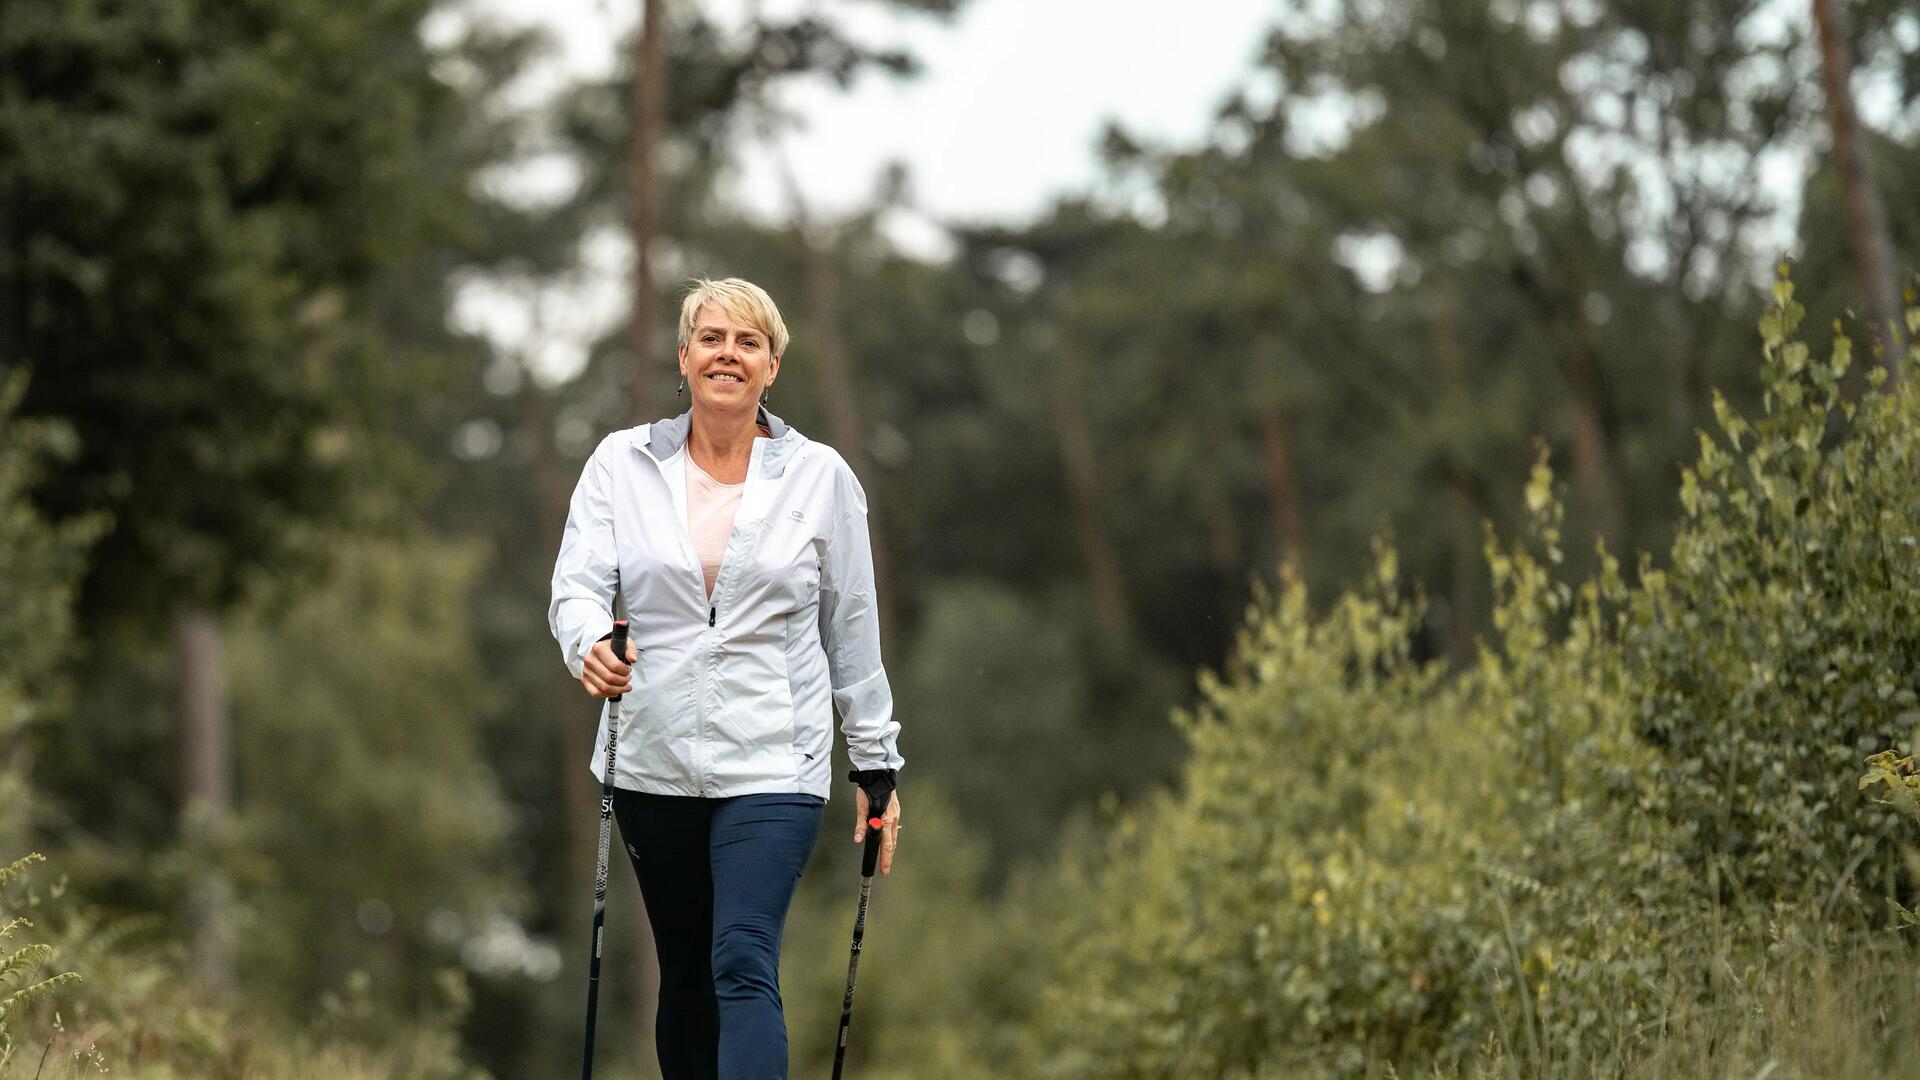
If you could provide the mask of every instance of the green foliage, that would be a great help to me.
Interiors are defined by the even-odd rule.
[[[1895,814],[1855,794],[1853,779],[1866,756],[1900,741],[1920,722],[1920,697],[1911,675],[1920,665],[1920,538],[1911,497],[1920,479],[1920,411],[1913,393],[1870,393],[1856,402],[1841,391],[1854,359],[1849,340],[1837,333],[1829,357],[1817,357],[1796,334],[1802,312],[1783,267],[1772,310],[1762,319],[1764,414],[1751,422],[1716,400],[1720,441],[1702,436],[1698,461],[1682,473],[1683,513],[1668,567],[1636,594],[1629,650],[1635,728],[1658,752],[1651,777],[1657,812],[1679,826],[1680,858],[1719,877],[1723,900],[1765,908],[1773,903],[1814,905],[1850,925],[1879,909],[1878,890],[1859,888],[1860,880],[1895,883]]]
[[[1064,804],[1066,790],[1079,787],[1079,773],[1100,755],[1079,753],[1087,745],[1079,723],[1091,691],[1070,620],[1054,617],[1013,590],[985,583],[957,583],[930,590],[912,652],[903,666],[899,708],[915,725],[915,766],[951,794],[977,832],[993,838],[1004,852],[1029,852],[1052,841],[1055,824],[1044,810]]]
[[[152,856],[83,833],[64,856],[88,896],[109,898],[111,907],[74,898],[41,917],[63,957],[89,977],[62,1005],[63,1031],[43,1027],[37,1037],[135,1075],[161,1077],[468,1076],[461,1031],[470,1004],[465,955],[515,914],[519,898],[496,857],[508,826],[507,811],[476,743],[477,720],[494,704],[482,681],[480,658],[464,641],[466,599],[483,557],[479,548],[416,536],[363,538],[340,546],[322,587],[266,596],[237,615],[226,632],[234,734],[237,828],[215,855],[235,894],[235,939],[243,999],[216,1001],[193,989],[185,948],[162,915],[126,915],[128,907],[161,909],[207,869],[180,852]],[[525,970],[489,954],[476,966],[490,979],[512,984]],[[151,891],[129,903],[123,880]]]
[[[10,845],[26,842],[25,808],[30,802],[23,785],[27,757],[24,729],[57,714],[61,688],[56,672],[72,645],[72,603],[75,587],[84,570],[86,552],[105,526],[105,515],[95,514],[60,522],[50,521],[34,508],[27,497],[51,462],[74,456],[79,450],[70,425],[60,421],[19,417],[18,409],[30,375],[24,370],[0,370],[0,551],[6,554],[0,561],[0,840]]]
[[[1889,749],[1875,755],[1867,760],[1868,772],[1861,777],[1858,785],[1862,791],[1875,784],[1884,784],[1887,790],[1879,797],[1881,801],[1920,823],[1920,778],[1913,756],[1901,756]]]
[[[1687,1000],[1641,1033],[1641,1049],[1625,1062],[1616,1057],[1571,1062],[1549,1073],[1497,1043],[1482,1049],[1469,1064],[1419,1073],[1440,1080],[1534,1080],[1544,1075],[1572,1077],[1614,1076],[1748,1080],[1764,1077],[1845,1077],[1851,1080],[1904,1080],[1912,1075],[1911,1046],[1920,1033],[1920,985],[1911,977],[1917,957],[1909,939],[1882,935],[1831,951],[1792,950],[1751,968],[1731,954],[1703,948],[1689,961],[1703,969],[1743,967],[1742,977],[1718,980],[1696,1000]]]
[[[1068,892],[1088,895],[1064,921],[1059,990],[1050,996],[1041,1042],[1054,1049],[1041,1075],[1063,1077],[1362,1075],[1391,1063],[1464,1061],[1492,1035],[1541,1048],[1598,1040],[1604,1002],[1617,1000],[1616,1021],[1647,1016],[1657,964],[1641,958],[1652,934],[1629,897],[1615,895],[1599,862],[1652,861],[1651,845],[1622,840],[1597,798],[1606,778],[1581,763],[1618,733],[1599,693],[1575,693],[1604,645],[1597,597],[1577,612],[1585,631],[1549,648],[1540,629],[1570,598],[1527,552],[1492,553],[1503,588],[1501,649],[1487,648],[1478,667],[1448,681],[1444,666],[1410,659],[1420,605],[1401,600],[1393,551],[1380,547],[1371,583],[1314,617],[1297,580],[1256,608],[1225,677],[1203,679],[1203,704],[1183,720],[1193,751],[1180,790],[1118,820],[1111,848],[1092,865],[1070,869]]]
[[[1017,876],[998,897],[983,888],[988,848],[965,827],[937,784],[916,783],[905,794],[900,856],[891,875],[876,878],[867,922],[846,1065],[848,1075],[887,1080],[970,1080],[974,1077],[1019,1075],[1032,1010],[1046,978],[1046,928],[1038,913],[1055,910],[1069,898],[1050,892],[1051,883],[1030,875]],[[782,985],[795,1075],[823,1075],[830,1071],[846,975],[858,884],[858,848],[850,842],[852,809],[837,800],[829,804],[818,851],[803,879],[785,936]]]
[[[1883,784],[1887,790],[1878,797],[1880,801],[1920,824],[1920,773],[1912,756],[1901,756],[1889,749],[1875,755],[1867,760],[1868,770],[1859,780],[1859,789],[1865,790],[1876,784]],[[1897,917],[1907,926],[1920,926],[1920,915],[1890,895],[1886,901]],[[1910,880],[1920,880],[1920,855],[1909,846],[1904,853]]]
[[[403,464],[391,432],[374,423],[417,385],[421,357],[392,355],[380,343],[370,296],[377,285],[459,222],[469,168],[454,91],[435,77],[417,26],[428,0],[354,6],[317,2],[172,0],[124,5],[63,0],[13,6],[0,24],[0,198],[8,241],[0,251],[0,353],[36,368],[22,415],[64,419],[81,440],[33,492],[39,508],[59,520],[109,509],[113,522],[87,569],[82,612],[96,618],[187,603],[225,607],[260,571],[325,561],[315,527],[354,519],[369,474],[398,482]]]
[[[1141,730],[1159,718],[1143,716],[1139,701],[1158,703],[1172,697],[1165,674],[1148,660],[1130,664],[1126,671],[1110,671],[1089,641],[1089,629],[1068,616],[1082,606],[1060,597],[1034,601],[1015,590],[987,582],[952,582],[927,589],[919,627],[898,679],[900,714],[914,724],[914,775],[936,782],[962,810],[969,831],[1005,857],[1035,857],[1053,849],[1064,807],[1082,807],[1165,774],[1173,731]],[[990,878],[1004,878],[1004,858]]]
[[[361,1080],[416,1076],[436,1080],[481,1080],[485,1077],[462,1059],[458,1031],[466,1000],[465,987],[456,976],[446,980],[440,1000],[413,1016],[411,1024],[367,1023],[363,1014],[371,1009],[362,975],[323,1000],[314,1015],[293,1023],[259,1008],[222,1006],[205,1000],[182,974],[188,964],[184,948],[166,934],[162,919],[109,916],[62,888],[28,897],[59,954],[87,973],[85,980],[63,989],[60,1012],[36,1019],[21,1040],[50,1054],[50,1075],[129,1075],[155,1080],[299,1080],[319,1076]]]
[[[445,998],[444,968],[457,965],[461,949],[514,911],[517,897],[496,857],[511,824],[496,782],[479,754],[478,723],[495,704],[483,678],[485,660],[470,647],[465,603],[485,556],[480,548],[413,535],[343,542],[335,551],[336,570],[319,590],[250,607],[228,632],[237,765],[239,828],[227,861],[239,899],[241,977],[260,988],[253,1001],[299,1014],[342,985],[353,987],[355,1023],[401,1025]]]
[[[14,1050],[13,1025],[24,1009],[40,999],[50,998],[60,988],[79,979],[77,972],[68,971],[42,976],[42,972],[55,956],[55,949],[47,943],[30,943],[10,952],[0,951],[0,1071],[4,1069]],[[45,860],[39,853],[31,853],[0,869],[0,897],[22,886],[25,869],[33,863]],[[33,926],[26,916],[13,916],[0,925],[0,941],[10,941],[19,930]],[[13,904],[7,904],[0,912],[2,918]]]
[[[1640,585],[1629,587],[1602,546],[1594,575],[1576,588],[1560,580],[1562,511],[1543,459],[1526,491],[1531,531],[1524,545],[1486,547],[1495,597],[1493,633],[1459,674],[1411,659],[1420,603],[1403,600],[1394,550],[1379,546],[1370,579],[1315,615],[1298,580],[1255,607],[1225,675],[1203,677],[1201,705],[1180,720],[1192,750],[1180,787],[1117,819],[1104,852],[1066,865],[1066,892],[1082,898],[1058,923],[1059,952],[1038,1035],[1044,1077],[1377,1075],[1382,1069],[1487,1068],[1490,1044],[1523,1075],[1603,1073],[1661,1059],[1675,1024],[1779,972],[1864,923],[1848,879],[1871,856],[1892,866],[1885,811],[1848,794],[1861,755],[1910,723],[1915,611],[1912,491],[1920,486],[1920,431],[1912,394],[1840,399],[1849,353],[1844,338],[1818,363],[1792,335],[1798,315],[1784,281],[1764,329],[1767,419],[1751,425],[1719,409],[1730,450],[1703,438],[1700,462],[1684,473],[1685,518],[1666,571],[1643,559]],[[1908,779],[1889,758],[1873,779]]]
[[[64,523],[49,522],[27,499],[50,465],[76,455],[80,449],[70,425],[62,421],[21,417],[17,413],[31,376],[27,370],[12,369],[0,381],[0,547],[8,556],[0,566],[0,700],[8,704],[0,713],[0,723],[11,729],[47,712],[34,704],[32,691],[44,689],[70,641],[72,587],[83,567],[87,545],[107,524],[103,513]]]
[[[1706,953],[1689,961],[1704,969],[1739,970],[1739,977],[1717,979],[1708,991],[1695,997],[1678,986],[1675,1005],[1662,1023],[1647,1030],[1645,1042],[1622,1072],[1643,1077],[1720,1077],[1742,1080],[1758,1077],[1846,1077],[1850,1080],[1900,1080],[1913,1074],[1912,1048],[1920,1030],[1920,985],[1912,978],[1917,957],[1910,937],[1875,934],[1828,950],[1791,949],[1757,964],[1729,952]],[[1589,1070],[1569,1069],[1566,1074],[1591,1075]],[[1523,1068],[1507,1075],[1529,1076]]]

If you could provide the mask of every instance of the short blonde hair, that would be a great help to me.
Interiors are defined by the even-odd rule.
[[[709,303],[717,305],[735,321],[758,330],[768,337],[772,356],[783,357],[790,340],[788,331],[773,300],[761,287],[739,278],[714,279],[694,278],[682,305],[678,329],[678,345],[684,348],[690,340],[699,311]]]

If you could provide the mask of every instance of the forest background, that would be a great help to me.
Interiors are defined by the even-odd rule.
[[[1900,291],[1920,248],[1920,17],[1897,2],[1356,2],[1277,7],[1267,45],[1199,142],[1162,146],[1112,127],[1100,183],[1024,222],[952,221],[940,258],[894,241],[914,177],[897,170],[853,213],[752,214],[724,196],[728,176],[785,169],[764,138],[796,79],[913,78],[916,58],[860,39],[839,4],[722,27],[679,0],[648,0],[622,69],[529,112],[502,95],[544,43],[424,0],[12,0],[0,34],[0,854],[46,856],[0,875],[11,930],[0,968],[0,1075],[535,1077],[571,1070],[578,1050],[597,802],[587,771],[594,707],[561,667],[542,614],[567,496],[601,434],[673,412],[672,313],[687,276],[746,275],[778,297],[795,335],[775,412],[846,453],[868,488],[915,828],[876,898],[850,1057],[860,1076],[1731,1075],[1911,1075],[1914,892],[1911,743],[1920,720],[1920,428],[1901,380],[1919,324]],[[858,865],[834,804],[787,930],[785,986],[796,1073],[830,1058]],[[607,1075],[652,1075],[648,941],[631,877],[615,874],[601,1045]],[[540,360],[583,285],[631,294],[630,310],[561,381]],[[543,202],[503,197],[498,170],[551,154],[575,163],[579,183]],[[508,298],[531,320],[512,341],[474,328]],[[933,20],[963,0],[889,0]]]

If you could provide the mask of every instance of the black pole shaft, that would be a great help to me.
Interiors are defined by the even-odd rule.
[[[601,962],[610,851],[612,815],[620,694],[608,698],[606,751],[599,831],[599,843],[595,885],[590,966],[582,1071],[582,1080],[591,1080]],[[614,658],[625,663],[628,622],[615,621],[611,645]]]
[[[863,850],[863,865],[856,919],[853,932],[850,960],[837,1038],[832,1080],[841,1080],[850,1024],[857,973],[864,935],[864,926],[883,833],[882,822],[891,796],[887,792],[868,810],[868,830]]]

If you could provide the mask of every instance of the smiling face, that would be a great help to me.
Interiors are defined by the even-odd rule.
[[[739,322],[717,303],[706,303],[695,314],[690,334],[679,352],[680,372],[686,381],[695,406],[720,413],[754,409],[763,390],[772,384],[779,366],[779,356],[772,355],[768,334],[759,328]]]

